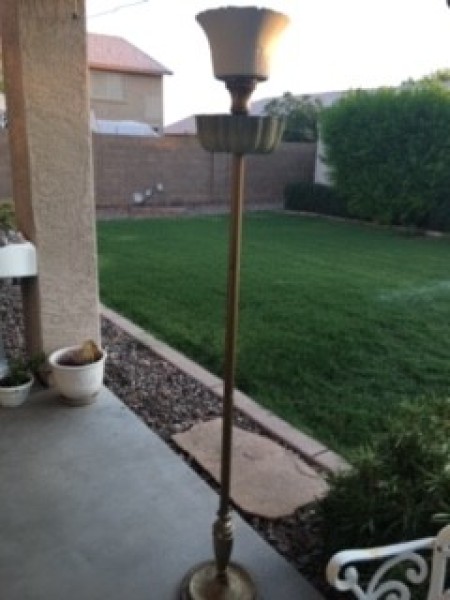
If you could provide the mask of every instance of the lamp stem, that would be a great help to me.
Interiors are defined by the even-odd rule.
[[[236,345],[238,325],[240,266],[244,179],[244,156],[239,154],[232,154],[231,207],[229,241],[227,304],[225,343],[224,388],[222,432],[221,475],[221,488],[218,518],[213,528],[214,545],[218,576],[225,579],[233,542],[233,535],[229,508],[232,454],[233,395],[234,388],[236,359]]]
[[[232,101],[230,112],[233,114],[242,114],[247,115],[249,111],[248,104],[250,97],[256,86],[257,78],[239,76],[241,77],[229,77],[225,80],[226,88],[230,93]]]

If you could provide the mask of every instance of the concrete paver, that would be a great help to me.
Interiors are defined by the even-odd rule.
[[[60,404],[52,391],[37,392],[21,408],[0,410],[0,600],[175,600],[178,596],[178,586],[186,572],[199,562],[212,558],[211,527],[219,503],[216,493],[196,475],[194,471],[121,402],[106,389],[92,406],[73,408]],[[235,537],[233,560],[244,565],[254,577],[262,600],[321,600],[321,595],[290,565],[267,544],[238,515],[234,515]]]
[[[295,454],[269,439],[233,426],[231,485],[230,495],[234,502],[246,512],[269,518],[278,518],[292,514],[299,507],[309,504],[326,493],[328,486],[320,476]],[[173,439],[177,445],[194,457],[216,480],[220,480],[222,419],[218,418],[195,425],[188,431],[174,435]]]

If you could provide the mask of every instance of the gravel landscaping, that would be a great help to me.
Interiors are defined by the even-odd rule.
[[[158,356],[108,320],[102,318],[102,341],[108,352],[105,383],[116,395],[185,460],[213,487],[217,488],[215,482],[187,456],[183,455],[170,439],[172,435],[186,430],[196,423],[222,415],[221,402],[215,395],[189,376]],[[321,550],[321,525],[313,506],[298,510],[289,517],[271,520],[240,512],[241,516],[263,537],[284,556],[327,598],[338,598],[324,582],[324,561]],[[7,355],[24,348],[23,325],[19,286],[6,282],[0,282],[1,298],[0,310],[3,340]],[[259,426],[245,415],[235,410],[235,425],[265,435]]]

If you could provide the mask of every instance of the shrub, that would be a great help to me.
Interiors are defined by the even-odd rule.
[[[433,212],[447,199],[450,186],[450,144],[450,92],[441,86],[430,84],[394,89],[382,89],[370,92],[359,91],[351,93],[332,106],[322,111],[320,115],[321,132],[325,147],[325,160],[330,168],[332,180],[338,191],[346,200],[349,211],[356,216],[388,224],[423,226]]]
[[[370,446],[362,450],[354,458],[352,471],[330,477],[330,494],[319,504],[319,511],[323,519],[325,551],[329,555],[340,549],[365,546],[374,546],[434,535],[442,525],[436,515],[450,515],[450,401],[446,399],[434,399],[412,404],[403,404],[403,416],[392,422],[387,432]]]
[[[347,216],[346,208],[344,203],[338,195],[333,187],[317,183],[303,182],[295,182],[286,185],[284,192],[284,197],[285,201],[284,206],[286,210],[295,210],[311,212],[336,216]]]
[[[450,198],[448,198],[439,203],[431,210],[425,223],[424,224],[425,227],[432,230],[450,231]]]

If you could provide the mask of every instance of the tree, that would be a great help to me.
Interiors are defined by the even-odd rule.
[[[430,82],[438,82],[444,84],[447,88],[450,83],[450,69],[440,69],[423,78],[421,81],[425,82],[429,81]]]
[[[450,69],[440,69],[436,71],[429,74],[418,80],[410,78],[403,82],[402,81],[401,87],[414,87],[432,85],[440,85],[446,89],[450,89]]]
[[[282,97],[271,100],[264,108],[264,113],[268,115],[286,117],[286,125],[283,137],[283,141],[290,142],[313,142],[317,141],[318,135],[317,121],[321,106],[320,101],[307,95],[295,96],[289,92],[285,92]]]

